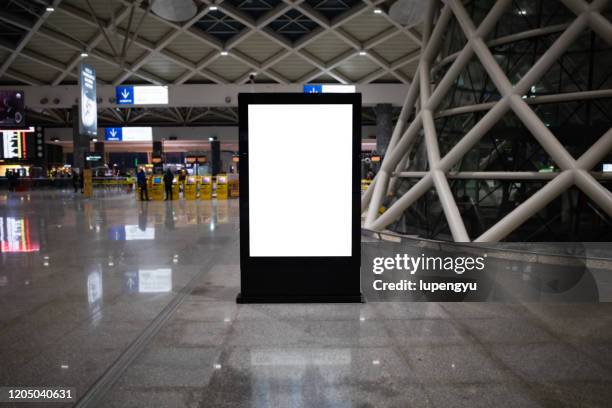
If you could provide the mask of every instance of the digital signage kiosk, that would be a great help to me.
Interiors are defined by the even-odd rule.
[[[237,299],[238,303],[295,302],[358,302],[362,300],[360,289],[360,169],[359,162],[361,135],[361,94],[285,94],[239,94],[239,144],[241,169],[240,222],[240,245],[241,291]],[[282,186],[272,192],[271,185]],[[312,180],[317,178],[321,181],[313,185]]]

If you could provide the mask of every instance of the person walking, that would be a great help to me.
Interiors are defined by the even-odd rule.
[[[74,189],[74,193],[77,193],[80,183],[79,180],[79,173],[77,170],[79,169],[74,169],[72,173],[72,184]]]
[[[143,201],[150,201],[147,188],[147,182],[146,175],[143,169],[144,168],[140,168],[137,174],[137,183],[140,190],[140,200]]]
[[[166,199],[165,197],[165,201],[172,200],[172,193],[173,181],[174,177],[171,170],[168,168],[165,173],[163,178],[165,189]]]

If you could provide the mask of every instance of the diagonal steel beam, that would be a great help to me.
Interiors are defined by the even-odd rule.
[[[42,25],[43,25],[50,14],[49,12],[44,12],[24,36],[11,54],[7,58],[0,67],[0,77],[2,77],[16,58],[23,50]],[[58,7],[62,0],[55,0],[49,5],[52,7]]]

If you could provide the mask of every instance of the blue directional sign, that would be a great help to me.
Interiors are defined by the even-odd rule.
[[[116,86],[116,98],[117,104],[134,104],[134,86]]]
[[[105,140],[108,141],[122,141],[123,139],[123,133],[122,128],[105,128]]]
[[[321,93],[323,92],[323,88],[322,85],[304,85],[303,90],[304,93]]]

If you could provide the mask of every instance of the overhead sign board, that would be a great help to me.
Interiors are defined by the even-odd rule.
[[[303,88],[303,93],[355,93],[356,89],[355,85],[329,84],[316,85],[312,84],[306,84]]]
[[[115,128],[105,128],[105,140],[111,142],[111,141],[120,142],[135,142],[152,141],[152,127],[117,127]]]
[[[97,136],[97,106],[96,83],[96,72],[94,68],[86,64],[82,63],[80,67],[79,86],[80,84],[79,115],[79,132],[81,135],[92,136]]]
[[[163,105],[168,104],[168,86],[116,86],[116,100],[118,105]]]

